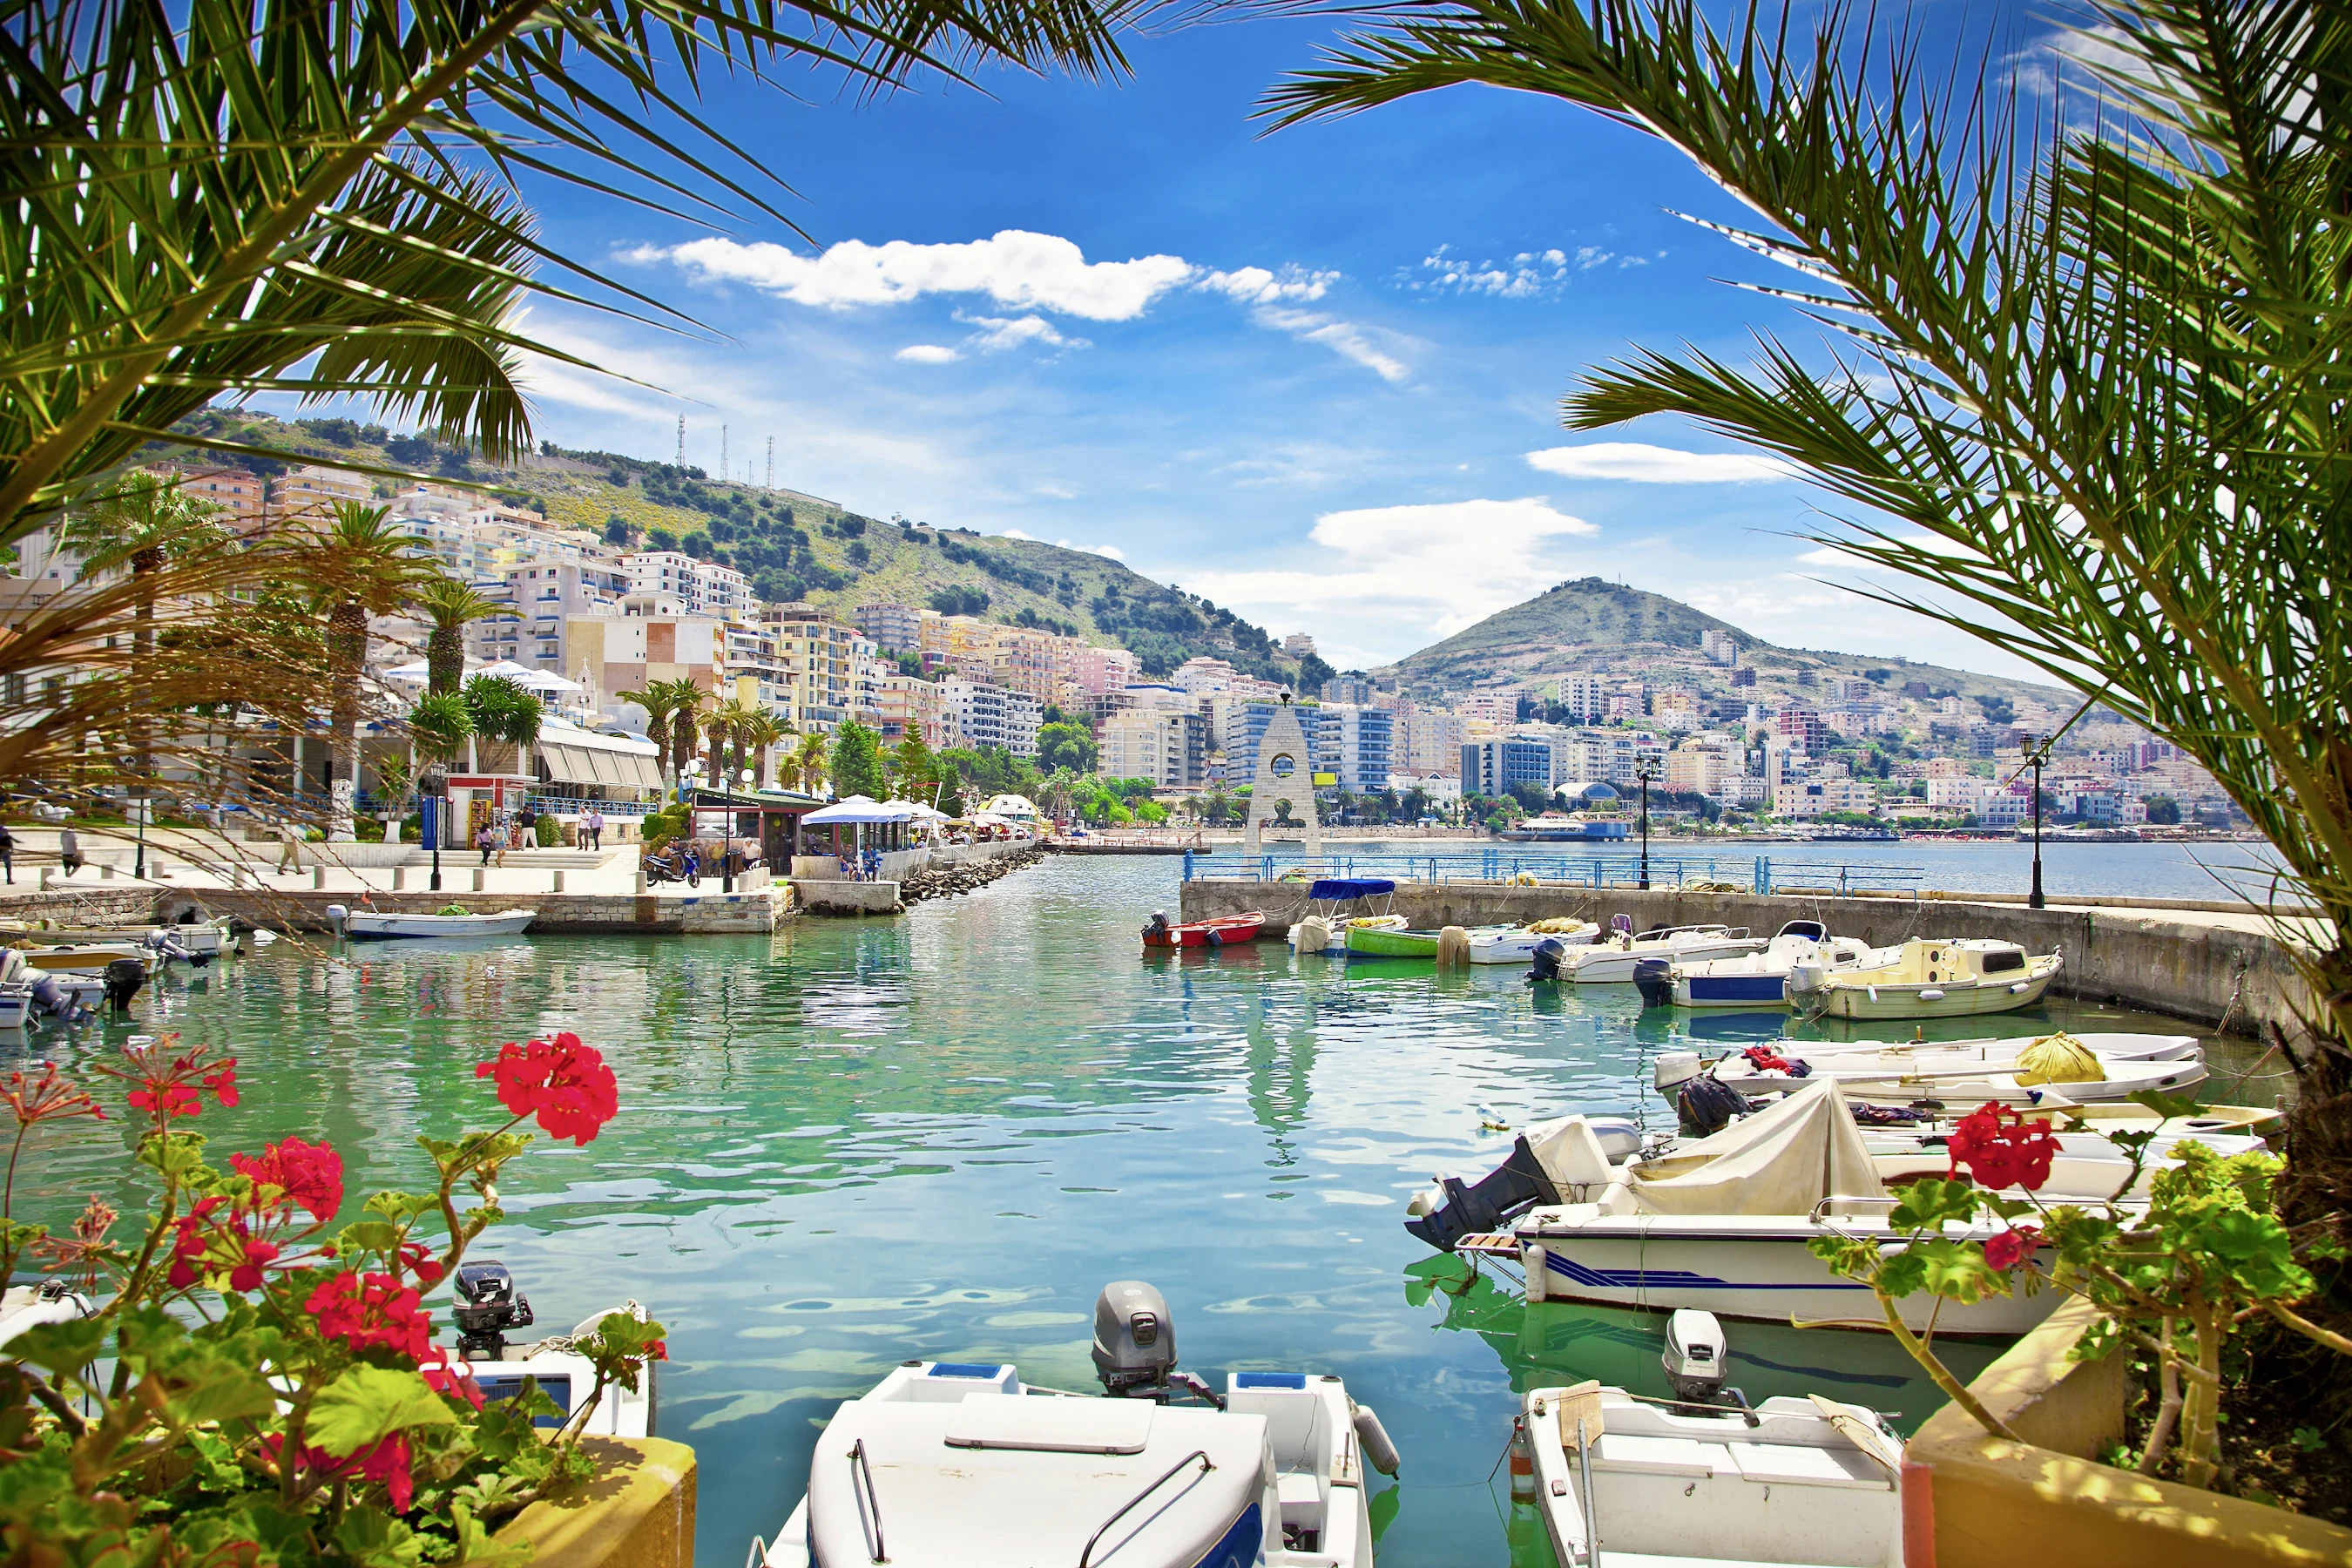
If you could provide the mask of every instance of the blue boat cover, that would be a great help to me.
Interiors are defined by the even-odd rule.
[[[1396,885],[1393,880],[1379,879],[1318,879],[1309,888],[1309,899],[1320,900],[1337,900],[1392,894]]]

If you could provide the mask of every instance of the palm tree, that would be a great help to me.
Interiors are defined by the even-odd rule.
[[[670,749],[668,743],[668,725],[677,700],[673,682],[652,681],[643,690],[615,692],[615,700],[634,703],[647,712],[646,737],[656,745],[656,763],[663,779],[663,795],[666,801],[671,794],[675,781],[670,767]]]
[[[437,574],[416,591],[412,602],[433,622],[425,648],[429,692],[438,695],[457,692],[463,679],[465,658],[464,630],[468,624],[509,611],[510,606],[487,598],[468,585]]]
[[[510,677],[477,675],[467,681],[458,695],[470,715],[473,736],[514,746],[517,752],[511,772],[519,774],[528,773],[526,749],[538,739],[544,710],[538,698]]]
[[[670,731],[669,745],[673,773],[682,778],[689,763],[695,758],[699,733],[700,709],[711,700],[711,693],[689,678],[680,678],[664,683],[671,692]]]
[[[824,735],[813,732],[803,736],[798,746],[791,755],[791,766],[803,792],[812,795],[819,794],[828,773],[829,747]]]
[[[361,691],[371,618],[399,610],[427,580],[432,569],[418,553],[418,541],[390,521],[390,509],[340,500],[311,551],[317,574],[313,611],[323,616],[327,653],[333,682],[331,715],[331,778],[328,840],[347,843],[354,839],[352,815],[359,766],[358,728]]]
[[[776,744],[793,732],[790,727],[773,714],[764,710],[755,710],[751,716],[743,721],[738,731],[739,741],[756,760],[758,786],[765,789],[769,784],[772,750]]]
[[[724,735],[730,751],[727,771],[730,779],[738,777],[745,769],[751,726],[756,721],[768,718],[767,710],[757,704],[737,696],[729,698],[707,721],[714,735]]]

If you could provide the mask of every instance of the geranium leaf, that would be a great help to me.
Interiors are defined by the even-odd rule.
[[[362,1363],[348,1368],[315,1397],[305,1426],[306,1440],[337,1457],[348,1456],[395,1432],[413,1427],[451,1425],[456,1419],[444,1400],[428,1386],[418,1373],[381,1368]]]
[[[88,1366],[99,1355],[110,1331],[105,1323],[86,1319],[37,1325],[7,1342],[7,1354],[56,1373],[72,1374]]]

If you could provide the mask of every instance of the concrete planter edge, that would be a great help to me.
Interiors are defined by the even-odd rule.
[[[559,1503],[533,1502],[495,1533],[499,1545],[531,1547],[531,1568],[693,1568],[698,1464],[691,1447],[660,1438],[628,1439],[589,1437],[581,1446],[597,1463],[597,1474],[583,1495]]]

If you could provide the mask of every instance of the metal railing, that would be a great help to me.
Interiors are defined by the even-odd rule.
[[[1485,847],[1467,853],[1328,855],[1315,860],[1282,854],[1245,855],[1188,849],[1183,858],[1183,880],[1240,880],[1271,882],[1284,878],[1385,879],[1403,884],[1508,883],[1526,876],[1545,886],[1594,889],[1632,888],[1643,879],[1640,854],[1616,850],[1605,854],[1528,853]],[[1850,891],[1915,891],[1926,878],[1925,868],[1864,861],[1784,860],[1777,869],[1770,857],[1654,851],[1648,858],[1648,879],[1653,889],[1669,889],[1689,883],[1728,885],[1761,895],[1793,888]]]
[[[607,816],[641,817],[660,809],[658,803],[615,801],[534,793],[528,797],[533,809],[543,814],[570,815],[583,814],[593,807]]]

